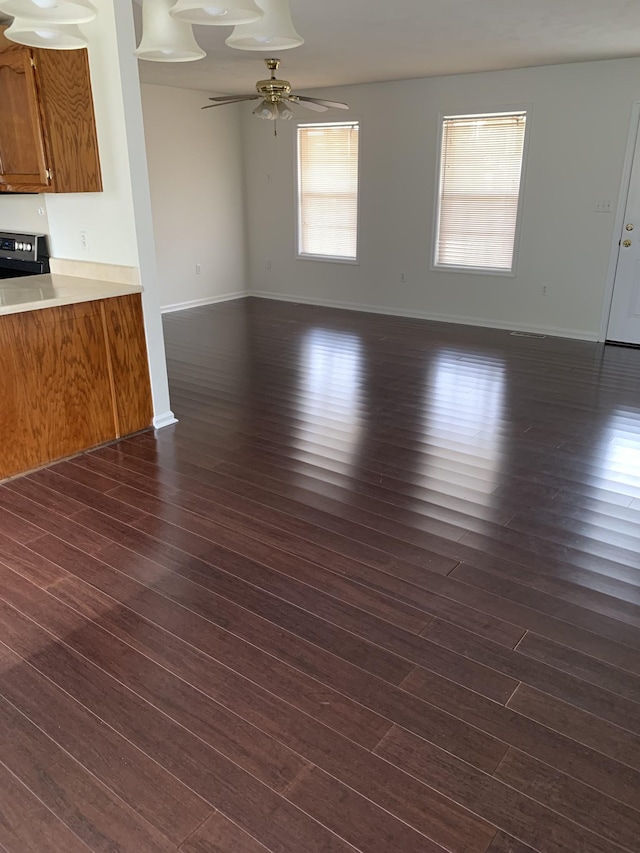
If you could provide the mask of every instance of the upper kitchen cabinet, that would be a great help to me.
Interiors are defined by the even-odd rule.
[[[86,50],[47,50],[27,48],[10,42],[0,33],[0,192],[98,192],[102,190],[102,183],[88,61]]]
[[[3,189],[11,188],[15,185],[31,187],[41,191],[49,187],[47,160],[44,147],[44,138],[34,73],[29,50],[0,53],[0,166]]]

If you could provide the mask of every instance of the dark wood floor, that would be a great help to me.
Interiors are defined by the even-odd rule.
[[[166,334],[177,426],[122,442],[0,486],[1,849],[9,853],[97,851],[212,853],[638,853],[640,842],[640,351],[551,338],[539,340],[494,331],[246,299],[168,316]]]

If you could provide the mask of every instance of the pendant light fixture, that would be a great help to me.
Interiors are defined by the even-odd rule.
[[[171,17],[169,13],[175,0],[142,0],[142,14],[143,26],[141,42],[134,54],[142,60],[161,62],[183,62],[199,60],[206,55],[196,42],[191,24]]]
[[[288,0],[257,0],[264,11],[263,17],[253,23],[236,26],[225,42],[229,47],[242,50],[263,51],[284,50],[294,48],[303,44],[304,40],[295,30],[291,16]]]
[[[178,20],[188,22],[192,24],[226,26],[233,26],[237,24],[247,24],[258,20],[263,14],[262,9],[252,0],[178,0],[171,10],[171,15]]]
[[[50,25],[66,25],[87,23],[96,17],[96,10],[89,0],[0,0],[0,10],[10,16],[23,21],[40,22]]]
[[[88,42],[76,24],[52,24],[27,19],[15,18],[11,24],[4,32],[5,37],[14,42],[31,47],[56,50],[72,50],[86,48]]]
[[[304,40],[294,29],[288,0],[203,0],[138,0],[142,5],[142,38],[136,54],[140,59],[162,62],[174,62],[191,61],[204,57],[205,53],[196,43],[192,29],[192,24],[219,25],[235,25],[234,30],[226,41],[226,45],[243,50],[255,50],[290,49],[303,44]],[[57,0],[0,0],[0,9],[3,2],[12,3],[24,2],[37,3],[49,3]],[[89,0],[58,0],[62,2],[89,2]]]

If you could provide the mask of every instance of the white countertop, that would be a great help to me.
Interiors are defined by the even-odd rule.
[[[126,285],[89,278],[56,274],[39,275],[0,280],[0,316],[15,313],[19,313],[84,302],[141,293],[143,289],[140,285]]]

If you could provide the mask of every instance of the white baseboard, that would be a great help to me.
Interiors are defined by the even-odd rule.
[[[530,332],[587,341],[598,341],[598,333],[558,327],[551,327],[505,322],[495,320],[443,314],[391,307],[384,307],[362,304],[345,303],[341,301],[281,294],[264,291],[251,291],[248,296],[288,302],[364,312],[392,316],[404,317],[512,331]]]
[[[248,296],[246,291],[222,295],[206,297],[201,299],[167,305],[160,308],[162,314],[185,310],[192,308],[229,301]]]
[[[168,411],[162,414],[154,416],[153,421],[153,426],[155,430],[160,429],[179,422],[172,411]]]

